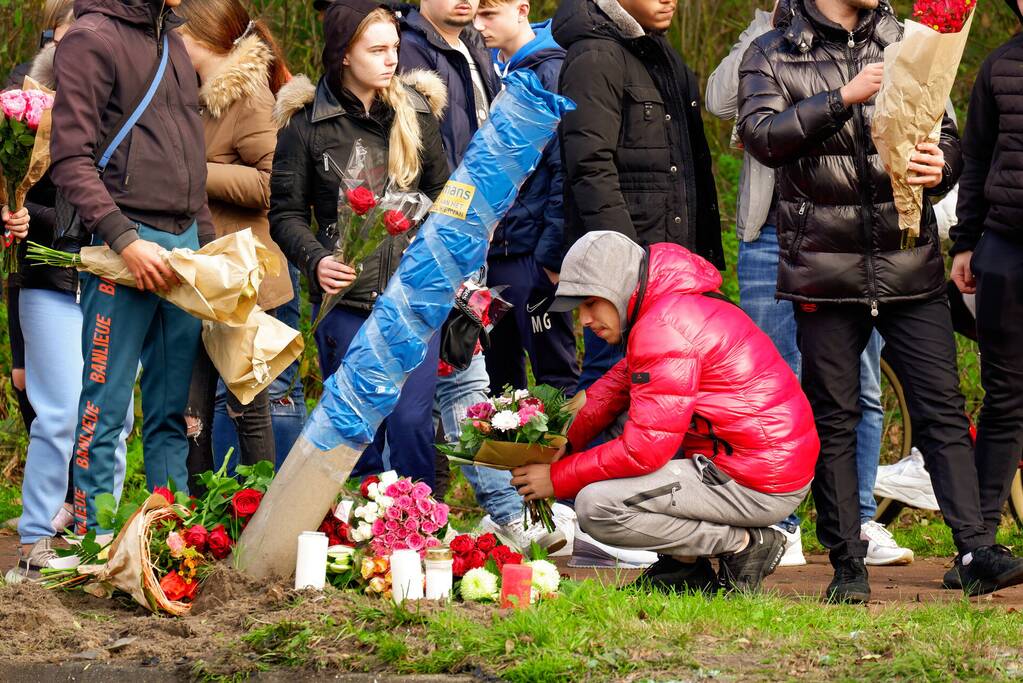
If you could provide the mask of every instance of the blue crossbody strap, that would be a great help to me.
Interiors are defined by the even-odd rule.
[[[101,172],[105,169],[114,153],[127,136],[149,105],[156,93],[165,73],[169,55],[168,42],[168,36],[166,33],[163,37],[161,59],[155,75],[146,92],[133,113],[124,123],[100,158],[97,166]]]

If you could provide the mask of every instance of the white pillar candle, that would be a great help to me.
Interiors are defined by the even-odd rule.
[[[423,598],[423,573],[420,555],[417,550],[395,550],[390,557],[390,566],[392,578],[392,590],[394,599],[397,604],[401,604],[405,600],[418,600]]]
[[[307,531],[301,533],[298,538],[298,547],[295,572],[295,590],[310,588],[320,590],[324,588],[326,576],[328,539],[326,535],[320,532]]]

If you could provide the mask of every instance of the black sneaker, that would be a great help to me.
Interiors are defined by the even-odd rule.
[[[955,555],[953,566],[943,575],[942,587],[946,589],[962,589],[962,585],[961,573],[963,569],[961,555]]]
[[[718,589],[718,578],[709,559],[701,558],[692,563],[685,563],[668,556],[659,556],[658,561],[652,565],[634,582],[637,587],[662,591],[668,593],[700,593],[711,594]]]
[[[1006,546],[996,545],[979,547],[972,551],[972,560],[969,564],[963,565],[959,571],[963,590],[970,596],[982,595],[1004,588],[1023,583],[1023,558],[1016,558]]]
[[[738,552],[720,555],[719,577],[722,586],[728,591],[741,591],[752,592],[758,590],[764,578],[772,573],[780,561],[785,549],[785,536],[778,530],[771,528],[749,528],[750,541],[746,548]]]
[[[839,562],[835,569],[834,577],[827,589],[826,598],[829,603],[850,603],[859,604],[868,602],[871,594],[867,570],[863,558],[850,558]]]

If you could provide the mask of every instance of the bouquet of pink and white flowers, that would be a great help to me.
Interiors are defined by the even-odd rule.
[[[456,444],[437,446],[451,461],[464,465],[477,465],[498,469],[509,470],[529,464],[547,464],[553,462],[561,449],[567,442],[566,434],[571,421],[586,400],[582,392],[570,400],[557,388],[547,385],[538,385],[529,390],[517,390],[507,387],[501,395],[470,406],[460,425],[460,437]],[[540,521],[550,531],[554,530],[553,515],[549,501],[532,501],[526,504],[526,521]]]
[[[6,204],[12,213],[20,210],[28,191],[45,173],[50,161],[49,149],[50,113],[54,102],[52,93],[43,89],[27,77],[24,90],[11,90],[0,93],[0,174],[0,204]],[[5,231],[0,269],[4,275],[17,270],[16,245],[12,236]]]

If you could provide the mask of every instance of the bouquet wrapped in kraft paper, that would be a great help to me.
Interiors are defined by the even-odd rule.
[[[290,327],[257,307],[253,309],[245,323],[239,326],[216,322],[204,321],[202,332],[203,342],[209,356],[228,389],[243,405],[247,405],[294,361],[301,356],[304,349],[304,341],[300,332]]]
[[[278,274],[280,266],[273,253],[260,243],[249,228],[217,239],[197,250],[179,248],[162,252],[166,263],[181,282],[158,295],[195,317],[204,320],[238,326],[245,325],[255,307],[259,288],[265,276]],[[84,247],[79,254],[58,251],[29,242],[27,260],[57,267],[73,267],[121,285],[136,287],[136,281],[123,259],[107,246]]]
[[[972,21],[972,10],[976,0],[918,0],[913,15],[920,21],[906,20],[903,39],[886,47],[884,53],[884,73],[881,87],[876,97],[875,109],[871,125],[874,144],[890,176],[905,247],[912,247],[919,235],[923,197],[923,186],[909,184],[908,164],[919,142],[938,142],[941,122],[963,53]]]

